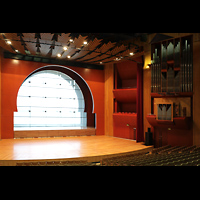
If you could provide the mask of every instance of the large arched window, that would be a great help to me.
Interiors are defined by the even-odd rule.
[[[83,127],[87,126],[87,113],[84,112],[85,106],[84,98],[80,88],[72,78],[61,72],[53,70],[44,70],[35,73],[24,81],[19,90],[17,100],[17,106],[18,112],[14,113],[14,130],[27,129],[43,129],[66,127]]]

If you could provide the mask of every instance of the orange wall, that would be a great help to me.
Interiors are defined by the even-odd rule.
[[[13,119],[14,113],[17,109],[16,101],[17,99],[17,94],[20,87],[26,77],[35,70],[44,66],[51,65],[53,64],[48,64],[36,62],[18,60],[10,59],[2,59],[1,78],[1,119],[1,139],[12,138],[14,137],[14,130],[13,132],[14,124]],[[104,135],[104,70],[89,69],[76,67],[65,66],[77,72],[86,81],[90,88],[93,95],[94,101],[94,113],[96,113],[96,135]]]

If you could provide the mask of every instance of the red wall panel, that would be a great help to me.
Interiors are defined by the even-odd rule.
[[[10,138],[14,138],[14,129],[13,131],[14,126],[13,121],[14,111],[17,111],[17,107],[16,103],[18,90],[23,82],[27,76],[35,70],[41,67],[53,64],[48,64],[36,62],[18,60],[10,59],[3,59],[2,68],[1,86],[1,91],[2,105],[1,103],[2,112],[1,116],[2,128],[1,126],[2,136],[1,134],[2,139]],[[96,113],[96,135],[104,135],[104,71],[102,70],[88,69],[84,68],[65,66],[71,69],[78,73],[85,80],[89,87],[92,93],[94,102],[94,113]]]
[[[114,113],[113,116],[113,122],[114,136],[117,137],[129,139],[133,139],[133,128],[136,128],[137,126],[136,121],[137,123],[137,114],[133,113]]]

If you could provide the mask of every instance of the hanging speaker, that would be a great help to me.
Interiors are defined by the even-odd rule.
[[[146,146],[153,145],[153,133],[151,132],[151,128],[148,128],[148,132],[145,132],[145,144]]]

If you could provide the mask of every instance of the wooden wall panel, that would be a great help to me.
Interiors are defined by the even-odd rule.
[[[192,130],[176,129],[171,129],[160,127],[156,127],[154,130],[154,147],[158,148],[158,147],[167,145],[176,146],[191,146],[193,142]]]
[[[114,65],[112,64],[107,64],[104,69],[105,73],[105,109],[104,107],[105,113],[105,135],[112,136],[113,136],[113,100],[114,76]]]
[[[88,127],[88,128],[69,129],[61,130],[26,130],[14,131],[14,138],[23,138],[40,137],[59,137],[76,136],[85,136],[85,135],[89,136],[91,135],[95,135],[96,129],[92,127]]]

